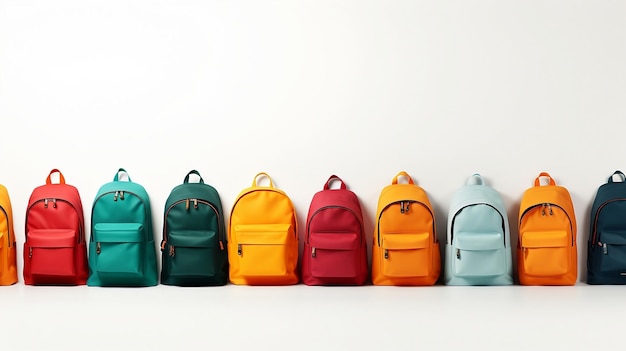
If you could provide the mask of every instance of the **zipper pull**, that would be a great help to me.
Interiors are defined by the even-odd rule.
[[[48,198],[44,199],[44,208],[48,208],[48,199],[46,199]]]
[[[608,248],[606,243],[604,243],[602,244],[603,250],[603,254],[606,255],[608,254]]]
[[[460,249],[457,248],[456,251],[456,258],[460,260],[461,258],[461,254]]]
[[[119,191],[116,191],[114,197],[114,201],[117,201],[119,195]]]
[[[162,239],[160,247],[161,251],[165,251],[164,250],[166,246],[166,242],[167,241],[163,240]]]
[[[100,242],[97,242],[96,245],[96,254],[100,254],[101,252],[101,246]]]
[[[33,248],[31,247],[29,247],[29,259],[31,259],[33,255]]]
[[[548,204],[549,214],[551,216],[553,215],[553,211],[551,205],[552,204]]]
[[[405,213],[408,213],[409,212],[409,208],[410,202],[406,202],[405,207]]]
[[[56,199],[57,198],[54,198],[52,199],[53,203],[53,208],[57,208]]]
[[[237,254],[240,256],[242,256],[242,248],[241,244],[238,244],[237,249]]]
[[[385,249],[384,252],[384,258],[386,259],[390,258],[389,257],[388,249]]]
[[[224,250],[224,246],[222,241],[220,239],[219,244],[221,252],[222,251]]]
[[[400,210],[401,214],[404,214],[405,209],[404,208],[404,203],[402,200],[400,203]]]
[[[124,200],[124,191],[120,191],[120,200]]]
[[[312,252],[311,254],[312,258],[316,258],[316,248],[314,247],[312,247]]]
[[[189,210],[189,206],[190,202],[189,199],[186,199],[186,203],[185,208],[187,210]]]
[[[546,211],[545,210],[546,204],[544,204],[546,203],[542,204],[542,210],[541,215],[544,216],[546,215]]]
[[[198,207],[198,201],[197,199],[193,199],[194,205],[194,209],[197,209]]]
[[[172,244],[169,248],[169,255],[170,257],[174,257],[175,255],[175,249],[173,245]]]

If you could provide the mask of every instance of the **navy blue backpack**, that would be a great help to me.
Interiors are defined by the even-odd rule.
[[[619,170],[609,177],[607,183],[600,186],[597,192],[592,206],[590,222],[590,228],[588,244],[587,273],[587,284],[599,284],[610,285],[626,284],[626,176]],[[614,181],[615,176],[619,176],[620,181]]]

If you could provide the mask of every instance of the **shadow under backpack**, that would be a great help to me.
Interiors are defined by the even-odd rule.
[[[146,190],[139,184],[132,182],[126,171],[120,167],[112,182],[104,184],[99,190],[93,204],[91,218],[91,236],[89,244],[89,262],[90,274],[87,282],[88,286],[154,286],[158,284],[157,264],[150,203]],[[128,181],[121,181],[121,173],[126,175]]]

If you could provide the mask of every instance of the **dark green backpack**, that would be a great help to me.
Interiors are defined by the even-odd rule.
[[[161,243],[162,260],[161,283],[166,285],[187,286],[199,286],[226,285],[228,276],[228,265],[226,245],[226,236],[223,213],[220,197],[216,189],[204,182],[198,171],[192,170],[186,176],[183,183],[173,188],[166,202],[163,223],[163,239]],[[192,173],[199,177],[199,183],[189,183],[189,178]]]

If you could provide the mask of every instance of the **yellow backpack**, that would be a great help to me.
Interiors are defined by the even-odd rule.
[[[521,285],[575,285],[577,278],[577,227],[573,203],[569,193],[567,189],[557,185],[554,179],[546,172],[542,172],[535,180],[534,186],[525,191],[521,201],[519,215],[519,238],[517,251],[518,265],[518,276]],[[543,176],[549,181],[549,185],[541,185],[540,180]]]
[[[274,187],[273,183],[269,175],[263,172],[256,175],[251,186],[243,190],[238,196],[231,210],[228,237],[229,279],[231,283],[238,285],[290,285],[299,283],[296,267],[298,260],[298,238],[296,214],[294,207],[289,197],[282,191]],[[267,178],[270,186],[259,186],[257,181],[260,175]]]
[[[13,221],[12,210],[9,195],[7,190],[4,186],[0,185],[0,286],[16,284],[17,280],[16,253],[16,240],[13,225]]]
[[[372,274],[373,285],[433,285],[439,277],[441,266],[439,244],[436,233],[434,213],[426,193],[423,189],[414,183],[410,175],[404,171],[399,173],[393,178],[392,183],[383,189],[379,197],[376,221],[373,241]],[[401,184],[397,181],[400,176],[407,178],[408,183]]]

